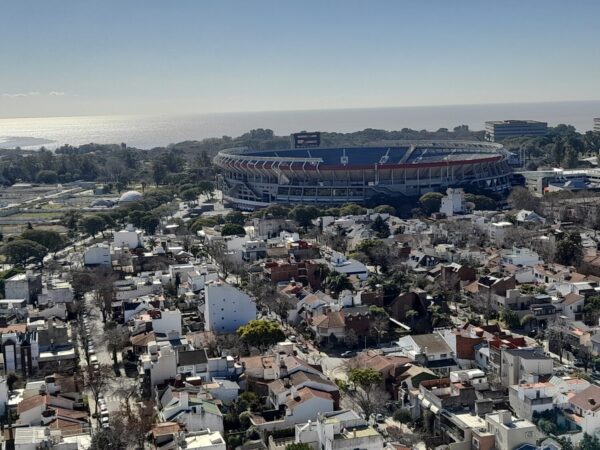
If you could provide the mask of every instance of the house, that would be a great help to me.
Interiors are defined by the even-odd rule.
[[[584,379],[567,377],[561,378],[555,375],[546,382],[530,383],[516,385],[509,387],[509,398],[510,404],[517,417],[532,420],[535,415],[556,408],[563,408],[568,407],[568,402],[571,397],[581,392],[591,385]]]
[[[525,210],[520,210],[516,215],[516,222],[524,224],[539,224],[543,225],[547,220],[533,211]]]
[[[528,444],[535,445],[538,439],[542,436],[535,424],[527,420],[514,418],[510,411],[502,410],[484,416],[487,423],[487,430],[479,432],[475,431],[474,440],[478,441],[488,433],[495,437],[495,450],[513,450],[524,444]]]
[[[548,375],[552,375],[553,371],[553,360],[544,354],[543,350],[539,348],[519,348],[517,349],[501,348],[501,361],[500,376],[502,384],[506,387],[522,383],[523,381],[536,383],[540,376]]]
[[[404,336],[398,340],[398,346],[400,351],[405,355],[426,367],[436,372],[443,373],[447,373],[453,369],[457,369],[458,365],[454,357],[455,356],[451,348],[439,334],[425,334],[421,335],[416,335]]]
[[[175,377],[177,373],[177,354],[168,341],[159,343],[153,342],[148,342],[148,353],[140,355],[139,362],[139,371],[143,381],[142,386],[146,396],[150,395],[153,387]]]
[[[333,337],[337,340],[343,340],[346,335],[346,323],[343,311],[332,311],[330,310],[323,314],[313,317],[311,323],[311,327],[319,341],[327,341]]]
[[[288,399],[293,390],[298,390],[308,386],[312,389],[330,394],[334,402],[334,408],[338,407],[340,395],[337,385],[333,382],[321,375],[299,371],[287,377],[270,382],[268,386],[269,391],[268,398],[270,405],[274,408],[278,408],[284,404]]]
[[[209,430],[201,430],[203,431],[187,432],[183,438],[184,444],[182,447],[187,450],[226,450],[226,443],[221,432]]]
[[[306,444],[315,449],[342,449],[381,450],[384,446],[384,438],[352,409],[332,412],[324,412],[317,414],[316,419],[303,423],[295,425],[294,442]]]
[[[496,244],[500,246],[503,244],[508,234],[509,230],[512,230],[514,226],[511,222],[501,221],[502,222],[490,223],[488,231],[490,239]]]
[[[338,252],[333,252],[330,259],[325,261],[330,270],[349,276],[353,275],[364,281],[368,278],[369,273],[365,264],[353,259],[348,259],[342,254]]]
[[[111,257],[110,247],[105,244],[96,244],[96,245],[86,248],[84,255],[84,265],[93,267],[100,266],[104,266],[111,267],[112,264]]]
[[[293,385],[283,405],[283,413],[279,414],[276,412],[270,413],[266,411],[260,414],[253,414],[250,422],[260,430],[269,430],[289,428],[297,424],[304,423],[315,418],[320,412],[329,412],[334,410],[334,401],[332,395],[329,393],[317,390],[307,386],[297,389]]]
[[[186,390],[175,391],[170,388],[168,388],[159,400],[162,407],[159,412],[159,420],[162,422],[176,422],[189,431],[196,431],[207,430],[224,432],[223,419],[223,415],[215,403],[202,399],[196,394],[192,395]]]
[[[234,333],[240,327],[247,324],[250,321],[256,319],[256,304],[250,296],[233,286],[221,281],[212,281],[205,286],[205,309],[204,313],[205,327],[205,331],[211,331],[217,333]]]
[[[562,305],[562,315],[567,317],[571,321],[582,321],[584,317],[584,312],[585,296],[572,292],[563,297],[561,302],[558,304]]]
[[[448,188],[444,197],[442,197],[439,212],[445,214],[448,218],[456,214],[461,214],[465,212],[465,201],[464,190],[461,188]]]
[[[143,231],[135,229],[132,225],[128,225],[124,230],[114,232],[113,237],[113,246],[121,248],[125,247],[129,249],[134,249],[143,247]]]
[[[501,263],[505,265],[509,264],[516,266],[528,266],[532,267],[539,264],[543,262],[540,258],[538,254],[534,251],[530,249],[513,246],[512,249],[504,253],[503,251]]]
[[[600,429],[600,387],[592,384],[585,389],[571,397],[568,401],[568,408],[565,412],[566,417],[580,427],[581,431],[593,435]]]
[[[36,301],[38,296],[42,290],[42,281],[41,274],[27,273],[17,274],[5,280],[4,293],[4,297],[18,299],[22,298],[26,299],[28,303],[32,303]]]

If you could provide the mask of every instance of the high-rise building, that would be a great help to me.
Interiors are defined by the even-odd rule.
[[[485,126],[485,134],[486,140],[493,142],[497,142],[507,138],[526,136],[542,136],[546,134],[547,130],[547,124],[548,123],[530,120],[506,120],[502,121],[486,121]]]
[[[596,118],[594,118],[594,124],[593,131],[598,132],[600,132],[600,117]]]

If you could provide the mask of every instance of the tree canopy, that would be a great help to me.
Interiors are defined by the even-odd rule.
[[[30,240],[19,238],[20,239],[15,239],[5,244],[2,248],[2,252],[5,256],[7,261],[18,266],[23,266],[30,262],[41,263],[48,252],[48,249],[42,245],[36,242]]]
[[[222,226],[221,231],[221,235],[224,236],[228,236],[235,235],[242,236],[246,234],[244,227],[241,225],[233,223],[227,223]]]
[[[85,217],[80,220],[79,224],[82,230],[86,233],[93,237],[94,236],[101,231],[105,230],[107,225],[106,220],[102,217],[98,215],[90,215],[92,216]]]
[[[54,231],[49,230],[35,229],[30,229],[25,231],[21,235],[23,239],[32,241],[37,243],[47,248],[51,252],[55,252],[63,248],[65,244],[63,237],[58,233]]]
[[[421,204],[423,211],[427,214],[432,214],[439,211],[441,205],[441,201],[444,196],[443,194],[436,192],[430,192],[423,195],[419,198],[419,203]]]
[[[250,346],[255,347],[263,351],[281,341],[285,340],[285,335],[279,324],[273,321],[256,319],[251,321],[237,330],[237,334],[239,335],[243,342]]]

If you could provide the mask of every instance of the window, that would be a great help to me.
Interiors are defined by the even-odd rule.
[[[440,358],[442,358],[442,359],[447,357],[447,354],[442,354],[441,353]]]

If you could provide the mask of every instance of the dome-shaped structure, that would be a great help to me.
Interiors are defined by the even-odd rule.
[[[122,194],[120,198],[119,199],[119,203],[127,203],[138,202],[142,200],[143,198],[143,194],[137,191],[133,190],[132,191],[128,191]]]

